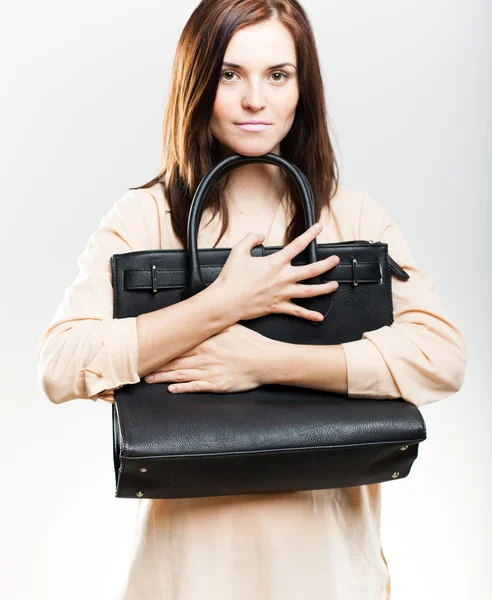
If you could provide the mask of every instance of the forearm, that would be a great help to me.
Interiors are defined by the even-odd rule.
[[[219,284],[211,284],[206,289],[192,297],[162,309],[137,316],[138,351],[138,376],[143,377],[152,371],[207,339],[239,321],[241,317],[236,307],[222,290]]]
[[[316,389],[337,393],[347,394],[347,371],[344,351],[341,345],[302,345],[287,343],[271,340],[272,344],[265,356],[261,366],[263,377],[263,383],[274,384],[291,385]]]

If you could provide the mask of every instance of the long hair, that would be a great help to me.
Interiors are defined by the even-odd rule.
[[[275,19],[286,27],[295,41],[299,98],[294,121],[288,133],[280,143],[280,155],[300,168],[306,175],[313,189],[315,205],[315,221],[319,220],[322,207],[329,204],[338,187],[338,167],[328,131],[327,116],[323,85],[315,39],[310,22],[304,10],[296,0],[202,0],[188,20],[179,39],[172,69],[170,91],[164,117],[161,153],[161,169],[158,175],[147,183],[133,189],[144,189],[160,183],[170,207],[172,228],[183,246],[187,247],[187,221],[193,195],[198,185],[207,172],[223,158],[218,141],[212,136],[209,127],[226,49],[233,35],[244,27]],[[295,183],[286,171],[280,169],[279,180],[282,192],[290,199],[289,206],[292,218],[286,230],[286,244],[306,230],[303,205]],[[228,178],[227,174],[214,184],[206,201],[206,206],[212,209],[212,221],[219,211],[222,225],[216,245],[223,236],[229,226],[229,212],[223,194]]]

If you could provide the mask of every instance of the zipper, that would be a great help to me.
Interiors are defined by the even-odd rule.
[[[407,272],[394,261],[388,253],[388,261],[391,269],[394,274],[403,280],[408,280],[409,276]],[[378,242],[371,240],[355,240],[351,241],[338,242],[335,244],[340,245],[344,245],[357,243],[360,244],[374,244]]]
[[[376,243],[371,240],[354,240],[352,241],[334,242],[334,244],[339,245],[353,244],[356,243],[363,244]]]

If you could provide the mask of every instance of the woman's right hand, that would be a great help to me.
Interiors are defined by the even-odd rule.
[[[284,313],[318,322],[324,318],[316,311],[309,310],[290,301],[293,298],[313,297],[333,292],[338,288],[338,282],[332,281],[322,284],[301,284],[297,282],[315,277],[338,265],[340,260],[336,254],[311,264],[296,266],[291,265],[292,259],[305,249],[309,244],[322,230],[322,225],[317,223],[280,250],[265,257],[251,257],[251,249],[262,243],[264,236],[249,232],[242,240],[232,247],[229,255],[219,275],[214,283],[223,287],[225,293],[236,305],[242,320],[252,319],[273,313]]]

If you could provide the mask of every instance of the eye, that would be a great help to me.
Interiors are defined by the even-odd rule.
[[[221,77],[225,75],[226,74],[236,74],[232,71],[228,70],[226,71],[222,71],[221,73]],[[231,79],[226,79],[226,81],[231,81]]]
[[[277,71],[273,73],[272,72],[271,76],[279,75],[284,79],[274,79],[274,84],[278,85],[279,84],[283,84],[286,80],[290,78],[290,75],[282,71]],[[223,81],[230,82],[234,81],[233,80],[233,79],[228,78],[224,78],[224,75],[236,75],[238,74],[231,70],[226,70],[221,72],[221,76],[223,79]]]
[[[272,73],[272,77],[274,75],[280,75],[284,77],[284,79],[277,79],[276,78],[275,83],[282,83],[290,77],[289,75],[283,72],[279,71]]]

